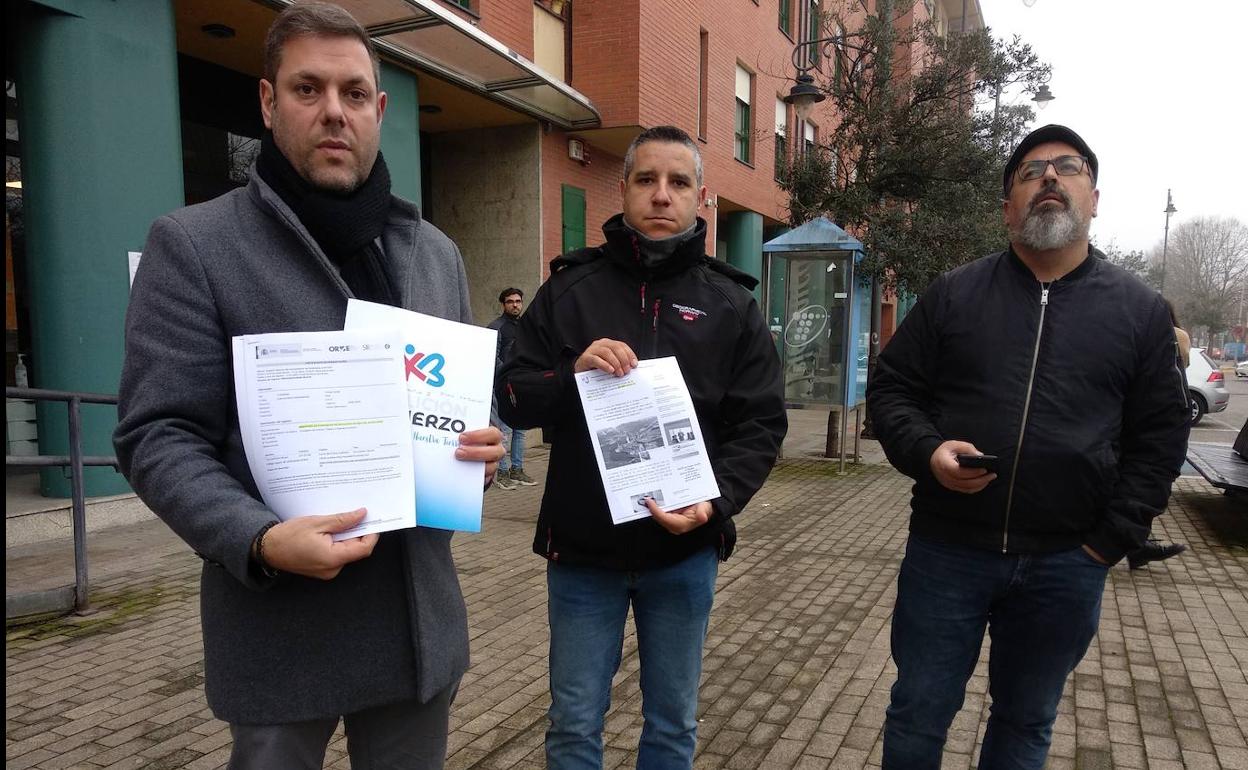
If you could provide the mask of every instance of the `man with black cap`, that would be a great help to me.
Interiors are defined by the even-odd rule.
[[[988,684],[992,702],[979,767],[1042,768],[1064,682],[1079,662],[1096,631],[1107,568],[1146,541],[1151,520],[1162,512],[1183,460],[1188,430],[1185,389],[1169,315],[1160,295],[1089,247],[1089,226],[1098,204],[1098,159],[1084,140],[1069,128],[1050,124],[1031,133],[1015,148],[1004,169],[1003,190],[1009,248],[943,274],[930,286],[882,354],[866,395],[876,431],[892,464],[914,479],[909,539],[900,571],[891,640],[898,674],[885,720],[883,764],[887,768],[938,768],[949,724],[960,708],[987,629],[992,637]]]

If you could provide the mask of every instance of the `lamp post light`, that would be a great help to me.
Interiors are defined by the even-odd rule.
[[[1160,284],[1159,291],[1164,294],[1166,269],[1166,259],[1168,247],[1168,228],[1171,215],[1177,212],[1172,200],[1171,190],[1167,189],[1167,204],[1164,211],[1165,217],[1165,228],[1163,240],[1163,250],[1161,264]]]
[[[1056,98],[1049,87],[1048,82],[1051,78],[1051,71],[1044,69],[1038,70],[1025,70],[1022,74],[1040,73],[1040,85],[1035,91],[1031,100],[1041,111]],[[1000,110],[1003,85],[998,79],[995,83],[994,105],[992,121],[992,127],[994,142],[999,140],[1000,127],[998,125],[998,119]],[[1011,134],[1011,146],[1013,135]]]

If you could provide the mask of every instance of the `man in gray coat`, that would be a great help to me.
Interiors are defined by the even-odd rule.
[[[259,101],[267,130],[249,184],[209,202],[179,210],[153,223],[131,294],[115,444],[122,470],[142,499],[203,558],[201,601],[207,699],[215,715],[230,723],[234,742],[230,768],[319,768],[339,717],[345,717],[353,766],[440,768],[444,762],[450,704],[468,661],[466,611],[450,551],[450,532],[418,528],[333,542],[331,535],[358,524],[364,510],[282,521],[262,503],[243,451],[231,373],[231,338],[240,334],[341,329],[349,296],[381,302],[471,324],[464,268],[456,247],[409,203],[391,195],[386,167],[378,148],[386,96],[379,89],[377,56],[363,28],[344,10],[324,3],[287,8],[270,28]],[[482,463],[487,484],[503,452],[499,430],[490,427],[461,434],[458,458]]]

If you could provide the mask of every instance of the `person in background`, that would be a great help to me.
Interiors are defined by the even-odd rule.
[[[1164,544],[1157,539],[1150,537],[1143,546],[1128,553],[1127,559],[1130,569],[1141,569],[1151,562],[1165,560],[1185,552],[1187,548],[1186,544],[1176,543]],[[1180,326],[1173,303],[1168,299],[1164,299],[1174,331],[1176,341],[1178,358],[1184,370],[1190,365],[1190,336]]]
[[[513,429],[499,418],[497,410],[497,397],[492,402],[491,423],[502,431],[505,454],[500,462],[494,485],[504,490],[514,489],[517,485],[534,486],[537,482],[524,471],[525,431]],[[515,341],[517,325],[523,309],[523,290],[511,287],[502,291],[499,296],[502,312],[499,317],[489,323],[487,327],[497,331],[496,372],[500,369],[510,354]]]

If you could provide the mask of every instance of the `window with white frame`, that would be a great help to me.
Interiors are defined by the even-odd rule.
[[[738,64],[736,68],[735,87],[735,154],[736,159],[746,163],[751,163],[752,159],[751,146],[751,136],[752,116],[751,111],[753,84],[753,74]]]
[[[781,99],[777,98],[775,105],[775,177],[778,181],[783,178],[787,164],[788,142],[788,105]]]

